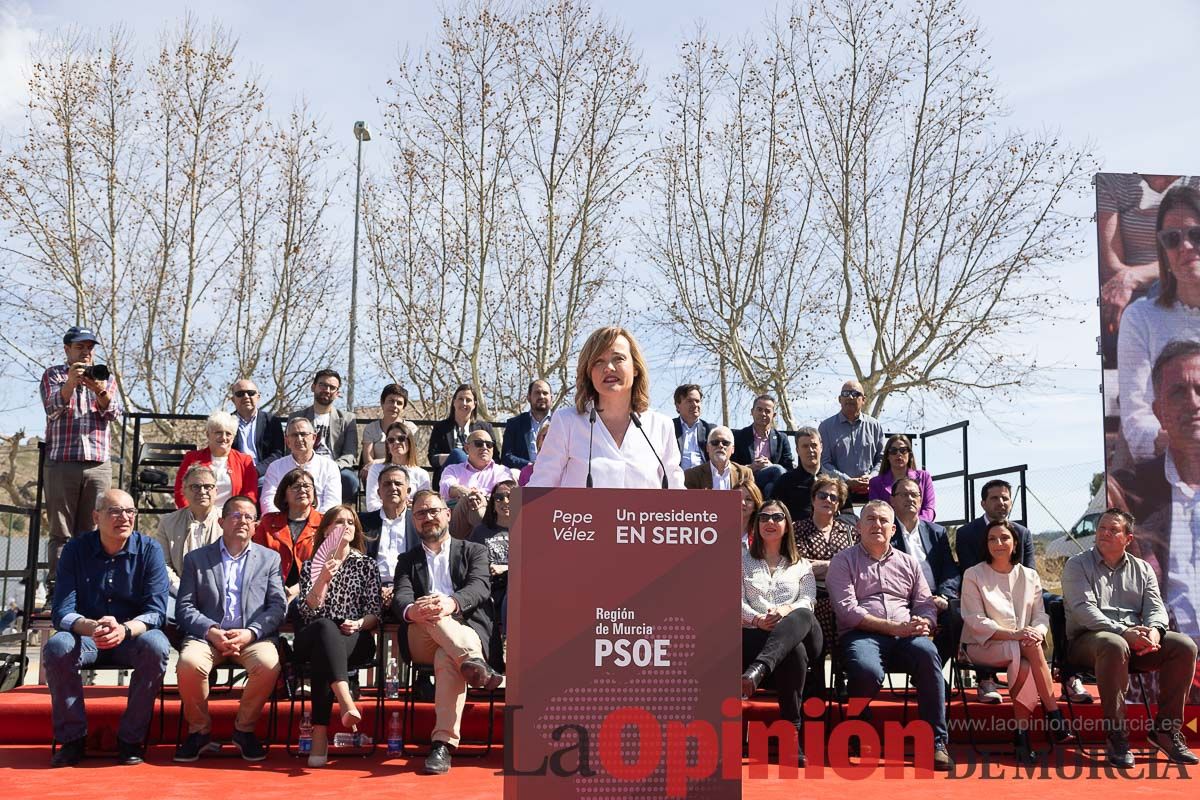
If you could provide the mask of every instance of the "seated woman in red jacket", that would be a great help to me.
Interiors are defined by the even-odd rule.
[[[315,533],[323,518],[315,505],[316,492],[312,477],[301,468],[296,468],[283,475],[273,500],[280,510],[262,515],[252,540],[279,553],[282,577],[290,603],[299,594],[300,570],[302,564],[313,557]]]
[[[228,412],[216,411],[207,418],[205,429],[207,447],[186,454],[176,474],[174,493],[177,508],[184,508],[187,504],[183,489],[183,479],[192,464],[202,464],[210,466],[215,473],[217,486],[214,507],[219,508],[232,496],[243,495],[258,503],[258,474],[252,458],[232,447],[238,428],[235,418]]]

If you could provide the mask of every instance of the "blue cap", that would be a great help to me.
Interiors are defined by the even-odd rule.
[[[95,343],[98,342],[98,338],[89,328],[77,326],[72,326],[63,334],[63,341],[64,345],[88,341]]]

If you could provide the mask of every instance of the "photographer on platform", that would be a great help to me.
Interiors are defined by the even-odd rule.
[[[40,381],[41,399],[46,412],[44,481],[46,510],[49,523],[47,603],[52,602],[53,588],[59,556],[66,542],[75,535],[94,529],[92,514],[98,499],[111,485],[109,424],[119,417],[121,412],[115,380],[106,366],[93,363],[93,352],[98,339],[90,329],[73,325],[62,335],[66,362],[46,369]]]

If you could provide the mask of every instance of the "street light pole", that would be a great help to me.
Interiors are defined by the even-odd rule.
[[[361,176],[362,143],[371,139],[369,129],[364,121],[355,121],[353,130],[357,141],[356,182],[352,263],[352,278],[349,337],[349,357],[346,401],[348,410],[354,414],[355,366],[355,357],[357,326],[358,264],[358,252]]]

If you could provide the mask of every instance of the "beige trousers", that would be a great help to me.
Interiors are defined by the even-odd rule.
[[[435,679],[435,726],[430,738],[434,741],[442,741],[453,747],[458,745],[460,738],[460,723],[465,703],[467,684],[460,671],[461,663],[468,658],[483,659],[480,639],[475,630],[451,617],[445,617],[434,623],[424,622],[408,624],[407,635],[410,653],[415,662],[433,664]]]
[[[187,721],[189,733],[209,733],[211,729],[211,718],[208,707],[209,686],[208,677],[213,667],[228,663],[235,663],[246,669],[248,677],[235,721],[235,729],[244,732],[253,732],[262,713],[264,705],[275,685],[280,669],[278,652],[275,640],[259,640],[244,648],[239,656],[221,657],[209,642],[189,638],[182,648],[177,668],[178,681],[184,717]]]

